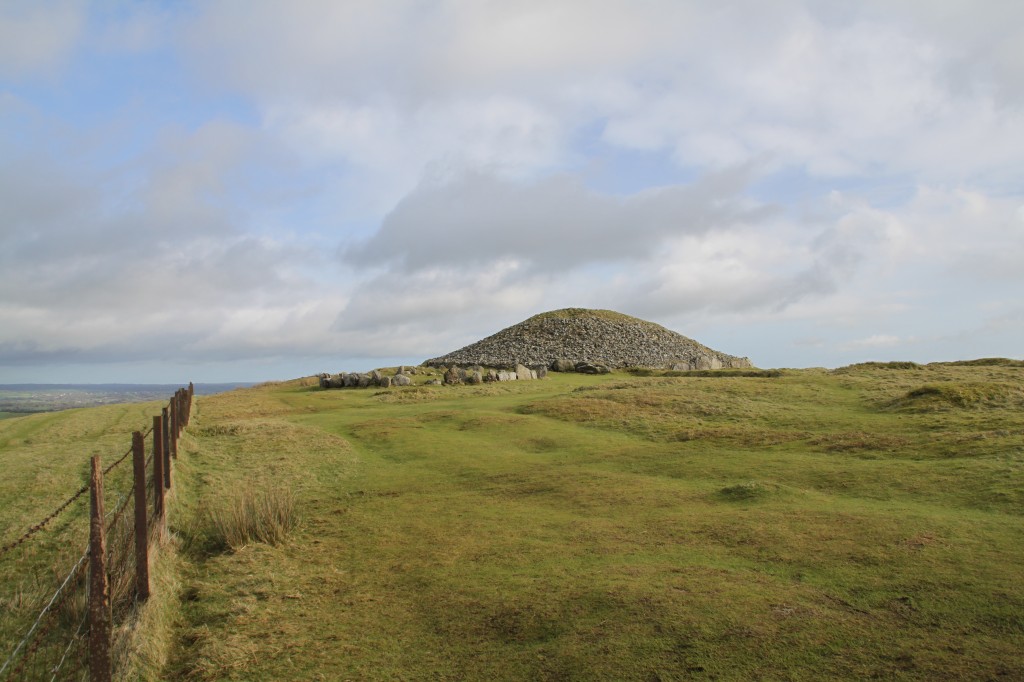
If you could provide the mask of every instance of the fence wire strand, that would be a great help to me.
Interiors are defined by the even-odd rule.
[[[0,547],[0,556],[19,546],[57,517],[86,492],[88,491],[88,485],[85,485],[55,510],[41,521],[31,527],[19,538],[11,542]]]
[[[90,553],[88,548],[83,554],[46,605],[39,614],[33,624],[2,666],[0,666],[0,674],[7,670],[11,663],[37,630],[44,617],[49,613],[54,605],[72,580],[79,572],[88,558]]]
[[[85,611],[78,627],[69,642],[57,664],[53,667],[50,682],[56,682],[61,668],[66,660],[73,646],[80,641],[80,636],[86,624],[88,617],[88,610]]]

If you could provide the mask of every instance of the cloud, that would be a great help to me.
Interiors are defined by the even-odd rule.
[[[345,358],[443,353],[538,311],[575,305],[615,308],[688,331],[726,330],[731,351],[760,356],[742,346],[770,335],[778,349],[812,338],[816,362],[859,353],[884,338],[949,340],[943,348],[980,348],[957,331],[987,329],[987,321],[1013,318],[1013,302],[1024,297],[1020,161],[1024,157],[1024,7],[1008,2],[981,11],[967,3],[869,0],[855,5],[788,0],[770,5],[743,0],[716,6],[679,0],[470,3],[463,0],[302,1],[287,5],[221,0],[186,5],[90,6],[79,2],[5,3],[0,11],[0,363],[146,357],[143,348],[170,346],[178,359],[266,358],[337,353]],[[1021,331],[1011,324],[993,322],[993,349],[1009,347]]]
[[[904,344],[907,341],[897,336],[889,334],[875,334],[868,337],[851,341],[843,346],[844,350],[866,348],[889,348]]]
[[[177,358],[224,354],[244,357],[274,351],[304,353],[332,348],[326,332],[341,304],[322,281],[329,257],[310,244],[280,236],[256,234],[247,230],[246,198],[254,200],[253,208],[269,204],[255,200],[263,187],[247,179],[251,164],[272,160],[242,128],[213,121],[191,132],[170,131],[152,157],[137,159],[126,168],[101,172],[102,183],[120,188],[118,192],[102,191],[94,176],[71,172],[89,158],[17,156],[0,160],[0,201],[6,208],[0,232],[0,365],[17,365],[31,358],[41,362],[120,361],[168,356]],[[324,335],[316,336],[317,318]]]
[[[698,5],[670,0],[639,3],[604,1],[581,6],[571,2],[480,3],[444,2],[427,7],[404,1],[365,3],[310,2],[246,7],[240,22],[238,2],[206,3],[188,33],[195,63],[208,78],[250,95],[266,113],[268,124],[307,146],[333,152],[356,166],[408,176],[436,161],[457,158],[548,174],[552,164],[571,165],[580,160],[566,151],[583,135],[598,134],[600,142],[614,148],[670,152],[681,166],[724,168],[770,153],[779,165],[800,167],[817,176],[916,173],[929,180],[964,180],[995,171],[1005,180],[1024,150],[1020,45],[1024,43],[1024,13],[1014,8],[984,13],[955,7],[943,14],[922,3],[870,4],[847,10],[815,3],[788,2],[782,9],[744,1],[710,11]]]
[[[35,2],[12,2],[0,4],[0,76],[16,80],[42,75],[49,76],[64,65],[81,37],[85,22],[85,15],[81,2],[69,1],[41,1]]]
[[[622,198],[589,190],[578,178],[561,174],[532,182],[514,182],[481,172],[466,173],[438,182],[427,182],[403,200],[384,220],[378,232],[364,243],[345,251],[344,260],[357,267],[374,267],[389,263],[406,273],[428,269],[475,267],[505,258],[544,272],[562,272],[593,263],[637,261],[652,255],[670,238],[702,234],[715,229],[729,229],[746,221],[757,221],[774,209],[744,199],[741,192],[750,170],[738,169],[709,176],[692,185],[654,188]]]

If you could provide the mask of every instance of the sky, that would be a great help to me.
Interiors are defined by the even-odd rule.
[[[258,381],[410,363],[447,353],[539,312],[566,307],[605,308],[647,319],[762,367],[834,367],[867,360],[929,361],[1024,356],[1024,4],[1016,0],[701,1],[681,0],[204,0],[200,2],[0,0],[0,383]]]

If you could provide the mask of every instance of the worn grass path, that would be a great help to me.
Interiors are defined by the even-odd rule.
[[[171,520],[183,541],[184,585],[169,679],[251,680],[534,679],[1020,679],[1024,672],[1024,522],[1024,431],[1019,368],[934,368],[910,372],[871,368],[834,374],[809,369],[775,378],[660,378],[556,376],[549,381],[468,387],[324,391],[294,382],[200,398],[179,467],[178,510]],[[239,485],[294,487],[302,521],[287,543],[228,551],[211,544],[205,519]],[[932,393],[906,398],[918,386],[973,388],[964,404]]]

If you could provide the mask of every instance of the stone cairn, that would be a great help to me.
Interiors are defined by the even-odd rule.
[[[409,386],[412,382],[409,375],[432,369],[443,373],[440,379],[431,379],[425,383],[454,385],[544,379],[548,371],[606,375],[614,369],[645,368],[680,370],[706,370],[753,367],[749,359],[720,352],[657,324],[612,311],[568,308],[540,314],[447,355],[427,360],[422,365],[429,369],[400,367],[394,376],[388,377],[375,370],[369,373],[320,375],[320,383],[323,388]]]
[[[749,359],[720,352],[657,324],[612,311],[570,308],[540,314],[451,353],[427,360],[422,364],[436,368],[485,366],[511,370],[519,364],[532,368],[545,367],[553,371],[573,371],[587,373],[600,373],[604,370],[630,368],[650,368],[680,370],[704,370],[726,368],[748,368],[752,366]]]

